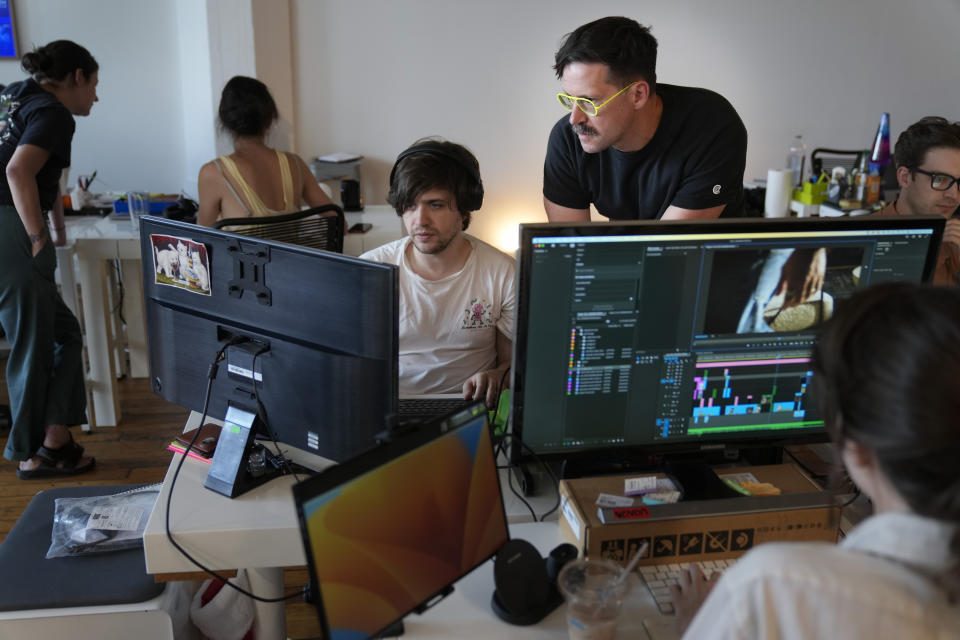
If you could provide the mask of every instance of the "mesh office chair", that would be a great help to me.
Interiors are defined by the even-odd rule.
[[[345,215],[338,205],[329,204],[288,214],[261,217],[227,218],[216,221],[212,227],[237,233],[286,243],[311,247],[334,252],[342,253],[345,228]]]
[[[834,167],[841,166],[846,170],[846,174],[849,176],[854,168],[858,167],[864,150],[842,150],[823,148],[816,148],[811,153],[811,175],[819,176],[821,171],[825,171],[829,177]]]

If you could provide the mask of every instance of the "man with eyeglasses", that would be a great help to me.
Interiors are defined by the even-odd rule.
[[[544,204],[549,221],[588,221],[591,203],[602,216],[612,219],[665,219],[735,217],[743,215],[743,178],[746,155],[746,128],[731,104],[719,94],[704,89],[656,83],[657,42],[647,28],[626,17],[606,17],[582,26],[567,36],[555,57],[554,68],[563,88],[557,99],[571,114],[558,121],[551,132],[544,167]]]
[[[950,122],[943,117],[928,116],[909,126],[898,138],[894,152],[900,191],[897,199],[882,210],[880,215],[910,215],[937,214],[948,218],[934,280],[935,284],[960,284],[960,199],[960,122]]]

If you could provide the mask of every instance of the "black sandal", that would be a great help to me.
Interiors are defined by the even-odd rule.
[[[88,471],[94,467],[96,459],[92,458],[87,464],[77,466],[84,453],[84,448],[75,442],[70,433],[70,440],[59,448],[53,449],[42,446],[38,449],[35,455],[40,459],[40,464],[29,470],[18,469],[17,474],[19,479],[27,479],[76,475]]]

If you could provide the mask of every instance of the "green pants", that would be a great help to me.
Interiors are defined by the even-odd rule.
[[[82,338],[78,321],[63,302],[55,285],[56,252],[49,239],[38,255],[33,258],[28,236],[14,207],[0,205],[0,321],[11,347],[6,373],[12,413],[12,429],[4,451],[6,459],[17,461],[29,459],[43,444],[46,426],[52,424],[76,425],[85,421],[86,401],[82,355]]]

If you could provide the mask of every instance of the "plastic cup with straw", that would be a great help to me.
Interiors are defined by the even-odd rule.
[[[625,567],[607,559],[578,559],[567,564],[558,576],[558,586],[567,601],[567,615],[569,635],[572,640],[607,640],[615,637],[622,603],[631,584],[625,579],[645,554],[647,547],[646,543],[638,549]]]

